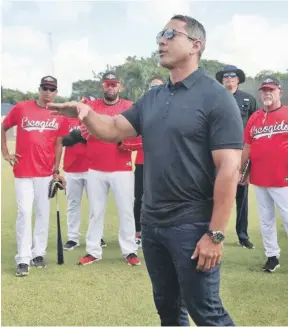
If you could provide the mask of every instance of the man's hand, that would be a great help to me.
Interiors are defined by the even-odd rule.
[[[88,115],[88,114],[91,109],[89,106],[83,103],[75,101],[70,101],[72,102],[58,103],[48,103],[47,105],[47,109],[51,110],[51,114],[54,115],[61,115],[73,118],[75,118],[79,117],[81,120]]]
[[[12,155],[8,154],[4,156],[4,159],[9,162],[10,165],[13,166],[18,163],[18,158],[22,157],[18,154],[16,154]]]
[[[56,173],[54,174],[53,175],[53,179],[57,180],[57,181],[61,182],[61,183],[65,189],[66,187],[66,185],[67,183],[64,177]]]
[[[220,263],[222,255],[222,243],[218,244],[215,244],[210,237],[206,234],[204,234],[197,244],[196,248],[191,258],[192,260],[198,258],[197,270],[201,271],[205,271],[209,270],[213,268],[218,264]]]

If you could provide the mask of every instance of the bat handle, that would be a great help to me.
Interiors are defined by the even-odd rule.
[[[56,208],[58,212],[59,210],[59,204],[58,197],[58,193],[56,190]]]

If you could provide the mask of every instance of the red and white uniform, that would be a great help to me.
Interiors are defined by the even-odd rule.
[[[78,245],[80,245],[79,238],[80,240],[80,225],[81,203],[84,188],[87,195],[87,180],[89,163],[87,155],[87,145],[82,143],[78,143],[72,146],[65,147],[64,162],[63,169],[66,173],[65,176],[67,183],[66,189],[67,201],[67,228],[68,240],[74,241]],[[77,118],[68,118],[67,120],[69,133],[75,130],[81,130],[81,121]]]
[[[86,239],[86,247],[87,253],[98,259],[102,257],[101,239],[103,234],[105,209],[109,189],[111,188],[118,208],[119,216],[119,243],[124,257],[132,253],[136,254],[137,248],[135,242],[135,225],[133,212],[134,190],[134,176],[132,169],[131,152],[124,150],[115,143],[108,143],[89,135],[87,138],[87,154],[89,162],[88,181],[87,187],[88,193],[88,199],[90,207],[90,213],[89,226]],[[122,99],[113,105],[107,105],[101,98],[94,101],[87,102],[96,113],[103,115],[114,116],[119,114],[132,106],[132,102]]]
[[[267,113],[260,109],[251,116],[246,126],[244,139],[246,143],[250,145],[250,154],[251,164],[250,181],[255,187],[259,208],[261,230],[263,238],[266,256],[268,257],[275,256],[280,257],[280,249],[277,242],[277,235],[274,205],[276,203],[280,210],[280,214],[283,220],[285,230],[288,236],[288,106],[282,106],[281,108]]]
[[[48,237],[50,206],[50,202],[48,198],[48,185],[52,177],[55,167],[55,151],[56,139],[67,134],[67,129],[66,118],[58,116],[52,116],[49,110],[39,107],[34,100],[20,102],[15,105],[8,114],[3,121],[4,128],[7,129],[17,126],[16,147],[16,153],[20,155],[19,162],[13,168],[15,179],[15,185],[18,208],[18,215],[16,223],[17,243],[18,253],[15,258],[17,265],[21,263],[30,264],[30,260],[38,256],[44,256],[46,252]],[[32,217],[33,201],[35,201],[36,217],[32,253]]]

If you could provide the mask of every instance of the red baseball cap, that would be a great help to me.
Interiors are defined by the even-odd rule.
[[[262,83],[259,89],[257,90],[260,90],[266,88],[277,89],[277,88],[281,90],[282,88],[280,82],[277,78],[273,77],[267,77]]]

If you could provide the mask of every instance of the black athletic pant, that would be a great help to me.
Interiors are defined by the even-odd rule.
[[[141,228],[140,219],[142,202],[143,190],[143,165],[139,164],[135,164],[135,179],[134,198],[135,196],[134,203],[134,214],[135,222],[136,232],[141,232]]]

